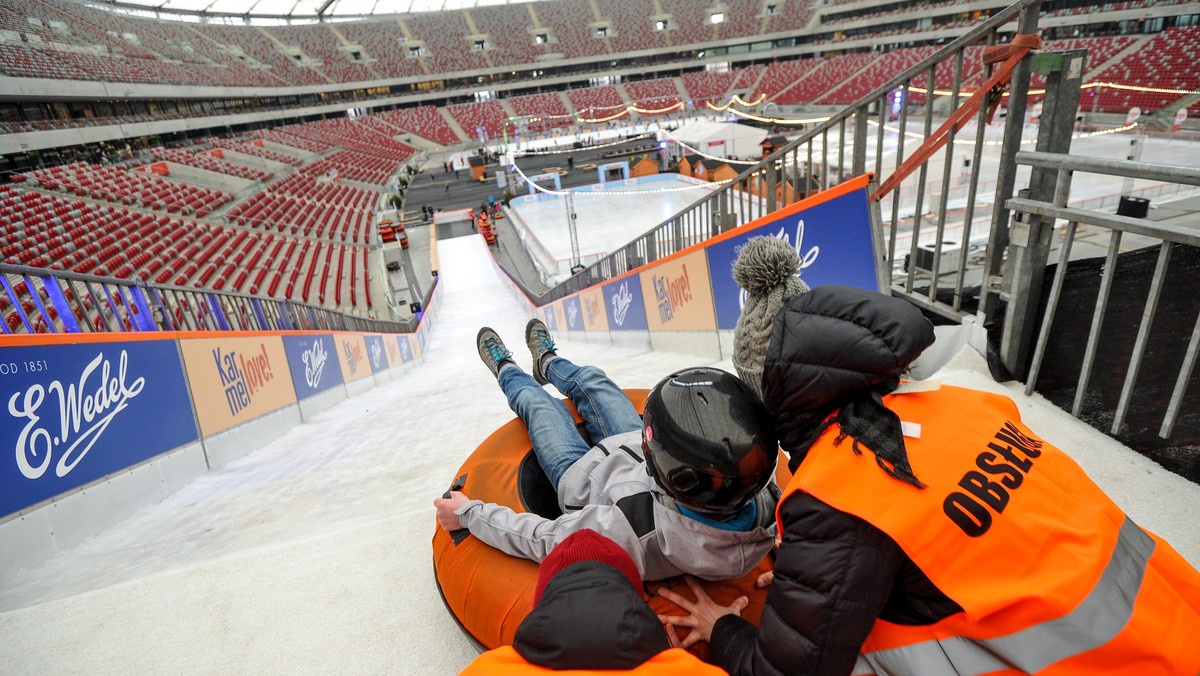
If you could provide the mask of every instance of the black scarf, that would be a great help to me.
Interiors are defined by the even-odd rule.
[[[840,433],[834,441],[834,446],[839,445],[848,435],[853,439],[853,452],[862,455],[862,444],[875,455],[876,462],[889,476],[921,488],[927,487],[914,474],[908,460],[900,418],[883,404],[881,396],[894,390],[900,384],[897,377],[879,386],[855,393],[821,424],[816,426],[803,440],[799,449],[791,454],[789,469],[794,473],[813,444],[834,422],[840,426]]]

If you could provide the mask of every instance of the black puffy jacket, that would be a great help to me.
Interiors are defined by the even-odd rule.
[[[901,624],[930,624],[962,609],[939,591],[891,538],[866,521],[838,510],[800,491],[792,493],[779,508],[782,536],[760,629],[736,616],[724,616],[714,627],[711,644],[717,664],[732,674],[850,674],[861,646],[877,618]],[[913,306],[902,300],[847,287],[823,286],[792,298],[776,316],[762,380],[764,400],[775,419],[784,450],[792,456],[792,467],[802,462],[814,429],[853,394],[882,385],[898,376],[933,339],[932,326]]]

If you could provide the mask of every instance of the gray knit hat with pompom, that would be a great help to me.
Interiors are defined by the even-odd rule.
[[[761,236],[750,239],[741,249],[732,267],[732,275],[737,284],[749,294],[734,331],[734,351],[732,362],[739,376],[762,398],[762,379],[765,357],[769,346],[774,318],[787,301],[798,294],[808,292],[809,288],[797,275],[800,269],[800,260],[798,254],[787,241],[768,236]]]

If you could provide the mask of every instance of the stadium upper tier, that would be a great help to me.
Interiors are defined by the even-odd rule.
[[[328,88],[346,84],[425,80],[540,65],[582,64],[619,55],[667,53],[743,44],[747,55],[763,48],[748,46],[757,39],[795,38],[796,44],[837,51],[845,41],[864,36],[889,37],[897,44],[926,32],[943,39],[947,30],[965,30],[987,10],[1005,7],[1005,0],[983,0],[966,13],[952,0],[868,12],[845,5],[809,0],[770,3],[763,0],[726,0],[718,4],[687,0],[550,0],[319,23],[256,25],[154,19],[89,6],[73,0],[26,0],[0,4],[0,74],[17,77],[126,83],[268,88],[307,87]],[[1118,13],[1142,7],[1176,4],[1139,0],[1102,5],[1102,10]],[[243,15],[255,3],[243,3],[238,14]]]

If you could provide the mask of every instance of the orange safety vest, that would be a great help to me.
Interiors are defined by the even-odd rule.
[[[584,676],[588,674],[627,674],[641,676],[659,675],[676,676],[727,676],[727,672],[713,665],[706,663],[683,649],[675,648],[661,652],[637,667],[627,670],[553,670],[528,663],[512,646],[503,646],[481,654],[459,676],[495,676],[541,674],[555,674],[561,676]]]
[[[892,478],[878,467],[873,453],[855,454],[848,439],[834,446],[839,430],[831,428],[814,444],[785,490],[780,506],[793,491],[804,491],[841,511],[858,516],[889,535],[940,590],[964,609],[930,626],[902,626],[878,619],[863,645],[854,673],[1057,674],[1104,673],[1199,674],[1200,666],[1200,574],[1167,543],[1137,526],[1066,454],[1042,440],[1020,423],[1018,407],[1007,397],[945,385],[936,391],[888,395],[884,401],[906,424],[906,446],[914,474],[928,486],[924,490]]]

